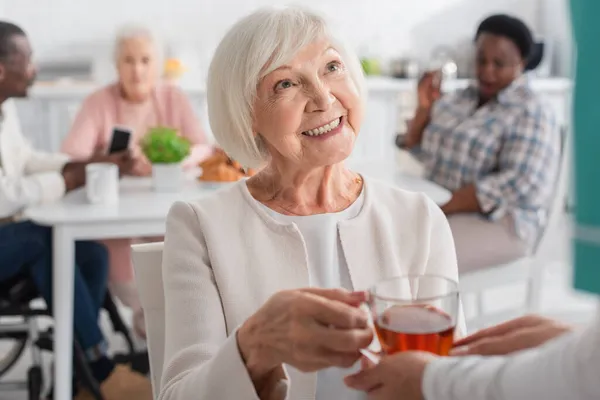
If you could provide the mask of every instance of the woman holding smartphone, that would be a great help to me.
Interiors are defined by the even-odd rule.
[[[67,153],[75,159],[86,159],[96,152],[108,152],[112,146],[121,147],[128,144],[136,160],[132,173],[138,176],[151,175],[151,165],[142,153],[139,143],[150,127],[165,126],[176,129],[193,144],[191,156],[184,162],[184,166],[193,166],[212,153],[212,148],[206,144],[205,136],[200,123],[193,110],[189,100],[177,86],[159,83],[159,73],[161,69],[160,52],[155,40],[150,31],[142,27],[128,27],[121,30],[115,41],[115,59],[118,76],[118,81],[100,89],[86,98],[74,121],[73,125],[62,146],[62,152]],[[130,258],[130,239],[112,239],[104,241],[110,252],[110,289],[123,303],[134,311],[134,325],[136,333],[140,336],[145,336],[143,314],[134,281],[133,269]]]
[[[85,99],[81,108],[75,118],[73,125],[62,146],[62,151],[76,158],[85,159],[97,151],[108,152],[115,131],[131,133],[130,147],[136,156],[135,175],[145,176],[151,174],[151,166],[139,149],[139,142],[149,129],[158,126],[165,126],[176,129],[194,145],[192,153],[186,164],[194,164],[206,157],[212,152],[212,148],[206,144],[205,134],[188,98],[177,86],[160,82],[161,61],[160,50],[151,32],[143,27],[132,26],[121,29],[115,41],[115,60],[118,77],[117,81],[93,93]]]

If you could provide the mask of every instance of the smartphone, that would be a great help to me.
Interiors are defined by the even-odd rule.
[[[114,127],[112,133],[112,137],[109,149],[109,154],[111,154],[127,150],[129,146],[129,143],[131,139],[132,132],[130,129],[123,127]]]

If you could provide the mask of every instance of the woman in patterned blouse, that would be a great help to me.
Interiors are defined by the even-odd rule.
[[[455,239],[460,272],[466,272],[508,262],[527,255],[531,250],[546,222],[550,200],[553,194],[560,156],[560,134],[551,112],[531,89],[525,71],[537,67],[531,56],[533,45],[532,33],[522,21],[506,15],[494,15],[484,20],[478,28],[475,37],[476,48],[476,83],[464,90],[441,97],[439,87],[439,74],[427,73],[419,83],[418,92],[419,106],[406,136],[404,146],[422,161],[428,178],[452,191],[452,199],[442,207],[448,217]]]

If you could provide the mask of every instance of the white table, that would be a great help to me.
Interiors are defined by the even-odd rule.
[[[95,240],[111,238],[125,238],[163,235],[165,231],[165,220],[171,205],[178,200],[189,200],[201,197],[215,190],[215,186],[190,181],[180,193],[156,193],[151,188],[151,181],[147,179],[124,179],[121,183],[120,203],[113,206],[93,205],[86,203],[84,191],[79,190],[69,193],[61,202],[33,207],[26,210],[26,217],[38,224],[53,227],[53,300],[55,327],[55,387],[54,398],[58,400],[71,399],[72,354],[73,333],[74,243],[78,240]],[[440,204],[446,201],[450,195],[446,190],[434,184],[415,178],[396,176],[393,181],[401,187],[425,192]]]
[[[176,200],[188,200],[200,197],[214,190],[214,186],[197,184],[188,186],[179,193],[156,193],[151,188],[151,181],[147,179],[124,179],[121,183],[120,203],[114,206],[91,205],[86,202],[85,193],[81,190],[72,191],[60,202],[30,208],[26,210],[26,217],[38,224],[53,227],[53,300],[55,327],[55,399],[71,399],[72,353],[73,334],[74,244],[76,240],[92,240],[112,238],[124,238],[162,235],[165,231],[165,220],[170,207]]]
[[[373,162],[369,163],[357,162],[348,162],[347,164],[350,169],[366,176],[374,178],[395,184],[397,187],[411,191],[422,192],[426,194],[437,204],[441,206],[450,200],[451,196],[451,192],[435,183],[418,176],[409,175],[401,172],[398,169],[397,164],[384,162],[379,163]]]

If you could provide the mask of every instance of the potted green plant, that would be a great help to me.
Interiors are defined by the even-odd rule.
[[[190,154],[190,144],[188,140],[180,136],[176,129],[165,127],[156,127],[150,129],[141,142],[141,147],[144,154],[152,165],[152,177],[155,190],[160,191],[172,191],[179,190],[183,181],[183,171],[180,163]]]

